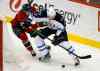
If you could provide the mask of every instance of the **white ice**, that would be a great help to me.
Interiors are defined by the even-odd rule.
[[[48,45],[51,45],[51,55],[52,57],[50,61],[46,63],[40,62],[38,61],[37,57],[33,58],[30,54],[24,47],[21,42],[12,32],[11,27],[6,24],[4,24],[3,29],[4,27],[3,36],[4,36],[3,41],[4,39],[3,43],[4,47],[3,51],[4,67],[3,65],[4,71],[100,71],[100,49],[96,49],[95,47],[92,47],[84,45],[74,42],[70,41],[70,42],[75,49],[76,49],[76,53],[79,55],[84,55],[91,54],[92,56],[92,58],[90,59],[86,59],[82,60],[81,58],[80,62],[81,62],[80,66],[75,67],[73,64],[74,64],[73,61],[66,51],[61,48],[57,46],[53,46],[50,41],[46,40],[48,39],[45,40]],[[35,46],[34,41],[35,43],[34,38],[29,37],[30,41],[31,41],[32,45],[36,51],[38,53],[39,53],[36,47]],[[63,68],[60,66],[62,65],[65,64],[66,66],[67,67]]]

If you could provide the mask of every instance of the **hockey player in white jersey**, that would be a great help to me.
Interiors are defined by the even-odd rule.
[[[67,34],[66,29],[66,24],[65,20],[60,14],[56,12],[53,6],[49,6],[49,8],[47,10],[47,16],[49,20],[48,21],[48,26],[47,24],[46,28],[40,30],[40,32],[38,33],[41,33],[37,35],[40,35],[36,37],[36,45],[39,49],[42,55],[39,59],[41,61],[50,59],[51,55],[50,57],[50,53],[47,45],[45,44],[44,39],[53,34],[55,34],[54,38],[52,42],[52,44],[57,45],[63,46],[63,47],[68,49],[70,52],[74,53],[75,51],[75,50],[70,43],[69,43]],[[69,53],[73,58],[75,62],[75,64],[76,66],[80,64],[80,62],[78,58],[70,53]]]

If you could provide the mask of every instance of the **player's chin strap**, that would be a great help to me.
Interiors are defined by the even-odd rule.
[[[87,59],[93,57],[91,55],[81,56],[77,55],[77,54],[70,51],[68,49],[63,47],[64,46],[58,45],[60,47],[67,51],[73,55],[79,58],[80,59]],[[37,32],[38,34],[44,37],[44,35],[39,32]],[[47,38],[48,40],[52,41],[54,41],[49,38]]]

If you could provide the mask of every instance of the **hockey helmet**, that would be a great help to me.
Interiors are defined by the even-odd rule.
[[[54,8],[54,6],[49,6],[47,9],[47,16],[51,19],[52,19],[56,16],[56,12]]]
[[[23,12],[24,11],[28,11],[30,7],[29,4],[24,4],[22,7]]]

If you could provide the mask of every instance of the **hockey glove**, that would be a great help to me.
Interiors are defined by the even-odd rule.
[[[29,32],[30,36],[32,37],[36,37],[40,31],[41,30],[34,30],[31,32]]]
[[[63,40],[60,39],[62,38],[58,36],[54,36],[54,41],[53,39],[52,44],[57,45]]]

